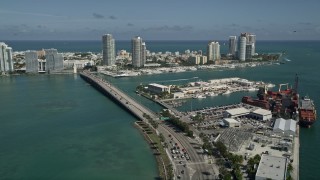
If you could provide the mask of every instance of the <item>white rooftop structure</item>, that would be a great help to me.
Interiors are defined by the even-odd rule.
[[[272,111],[268,110],[265,109],[259,108],[255,110],[254,109],[253,113],[263,115],[268,115],[272,113],[270,112]]]
[[[232,118],[224,118],[223,121],[228,127],[240,127],[240,122]]]
[[[248,115],[251,112],[247,109],[242,107],[241,108],[237,108],[226,110],[224,113],[224,117],[227,118],[232,118],[244,116]]]
[[[167,88],[169,87],[164,85],[153,83],[149,84],[151,86],[162,88]]]
[[[268,120],[272,118],[272,112],[269,110],[264,109],[260,108],[257,109],[251,112],[251,117],[256,118],[254,119],[264,120]]]
[[[261,158],[257,171],[255,179],[258,180],[272,179],[273,180],[284,180],[286,179],[287,159],[288,158],[282,157],[271,156],[269,155],[263,154],[261,157]]]
[[[276,119],[273,129],[273,131],[280,134],[283,133],[285,135],[295,135],[296,130],[296,126],[297,122],[294,120],[290,119],[286,120],[282,118],[277,118],[279,119]]]
[[[167,86],[162,85],[160,84],[152,83],[148,85],[148,90],[152,92],[157,93],[167,92],[169,91],[169,87]]]

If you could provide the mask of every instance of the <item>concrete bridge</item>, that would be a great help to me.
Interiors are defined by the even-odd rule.
[[[132,98],[105,80],[87,71],[84,71],[80,73],[80,77],[82,78],[102,93],[112,98],[114,101],[122,106],[128,111],[140,120],[142,120],[148,123],[148,121],[144,115],[145,114],[149,115],[154,120],[158,119],[158,116],[152,111],[146,107],[137,102]]]

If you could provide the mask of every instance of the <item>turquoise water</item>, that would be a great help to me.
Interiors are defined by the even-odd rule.
[[[25,177],[32,179],[47,179],[51,177],[55,179],[93,179],[97,178],[112,179],[151,179],[157,176],[156,164],[148,147],[139,133],[132,125],[135,118],[85,83],[78,76],[68,75],[45,75],[43,76],[26,76],[0,77],[0,84],[0,180],[7,176],[10,180]],[[320,106],[320,98],[318,94],[320,90],[320,41],[269,41],[257,42],[257,52],[280,52],[285,51],[290,62],[280,65],[241,69],[218,71],[203,71],[155,75],[116,79],[105,77],[133,97],[155,111],[162,110],[158,105],[135,94],[135,87],[141,83],[145,84],[155,82],[164,84],[177,83],[182,84],[190,81],[194,81],[194,77],[204,80],[228,77],[239,77],[251,80],[270,82],[275,84],[284,83],[293,83],[296,72],[300,76],[299,88],[300,95],[309,95],[318,107]],[[317,179],[320,175],[316,170],[320,163],[319,153],[320,149],[320,123],[316,122],[310,129],[301,129],[300,168],[300,179]],[[181,110],[190,110],[192,105],[193,109],[216,105],[235,103],[239,102],[241,97],[248,93],[239,93],[226,96],[221,96],[199,100],[195,99],[189,100]],[[156,51],[176,51],[186,47],[192,50],[205,49],[206,41],[183,41],[181,42],[150,42],[149,47]],[[72,49],[76,51],[83,51],[87,46],[79,42],[74,42]],[[86,48],[96,52],[100,51],[100,42],[95,42]],[[42,42],[42,46],[54,47],[61,51],[68,50],[51,45],[58,42]],[[130,42],[123,42],[116,48],[130,50]],[[27,49],[27,44],[20,45],[20,50]],[[14,49],[19,42],[9,44]],[[37,42],[33,47],[41,47],[41,42]],[[226,51],[226,46],[221,45],[222,51]],[[179,79],[190,79],[177,81]],[[255,96],[254,92],[249,94]]]
[[[134,118],[111,101],[83,81],[80,77],[72,75],[41,75],[39,76],[17,76],[0,78],[0,92],[1,96],[0,107],[0,179],[147,179],[152,179],[157,176],[156,162],[147,144],[137,130],[133,126]]]

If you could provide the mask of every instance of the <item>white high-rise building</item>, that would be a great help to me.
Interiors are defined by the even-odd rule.
[[[256,39],[256,35],[252,34],[249,34],[248,36],[247,43],[252,45],[252,47],[251,56],[255,55],[255,51]]]
[[[221,56],[220,51],[220,47],[219,42],[211,41],[213,42],[209,42],[207,48],[207,61],[212,61],[219,60]]]
[[[239,38],[239,44],[238,55],[238,59],[241,61],[245,61],[246,57],[246,52],[247,36],[246,38],[247,34],[248,33],[241,33],[240,37]]]
[[[255,44],[251,43],[249,44],[247,44],[246,47],[246,57],[245,55],[246,59],[251,59],[253,54],[252,53],[253,49],[253,45]]]
[[[12,72],[14,71],[13,64],[12,52],[12,48],[7,46],[5,43],[1,42],[0,43],[0,72]]]
[[[229,39],[229,54],[233,55],[235,58],[237,51],[237,37],[235,36],[230,36]]]
[[[101,64],[105,65],[110,66],[115,64],[115,54],[116,56],[115,49],[115,41],[112,36],[111,34],[106,34],[102,36],[103,46],[103,63]]]
[[[143,42],[141,37],[137,36],[132,39],[132,66],[135,67],[143,67],[145,63],[146,59],[146,44]]]
[[[44,52],[45,50],[46,66],[46,70],[49,71],[59,71],[63,70],[63,63],[64,59],[62,54],[60,53],[58,53],[57,49],[56,49],[50,48],[52,49],[45,49]]]
[[[26,71],[28,73],[38,73],[38,68],[39,70],[38,66],[39,64],[37,51],[26,51],[25,54]]]
[[[147,49],[146,51],[146,46],[145,42],[142,42],[142,48],[140,49],[142,49],[141,53],[142,53],[141,57],[142,55],[141,67],[143,67],[146,62],[146,53]]]

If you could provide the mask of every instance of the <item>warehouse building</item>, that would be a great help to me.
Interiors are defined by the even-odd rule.
[[[233,128],[240,127],[240,122],[232,118],[224,118],[223,121],[224,125],[227,127]]]
[[[148,85],[148,89],[150,92],[157,93],[167,92],[169,91],[169,87],[167,86],[162,85],[160,84],[152,83]]]
[[[250,114],[250,111],[247,109],[242,107],[240,108],[236,108],[227,110],[223,112],[223,117],[226,118],[236,118],[241,117],[239,118],[245,117]]]
[[[296,126],[297,122],[294,120],[290,119],[286,120],[282,118],[277,118],[279,119],[276,119],[273,129],[273,133],[274,132],[277,134],[287,136],[294,136],[296,132]]]
[[[270,156],[270,155],[263,154],[261,157],[261,158],[257,171],[255,179],[258,180],[264,180],[268,179],[277,180],[286,180],[287,163],[287,158],[283,157]]]
[[[272,113],[271,111],[260,108],[259,108],[255,110],[250,113],[250,117],[254,119],[261,120],[270,120],[272,117]]]

